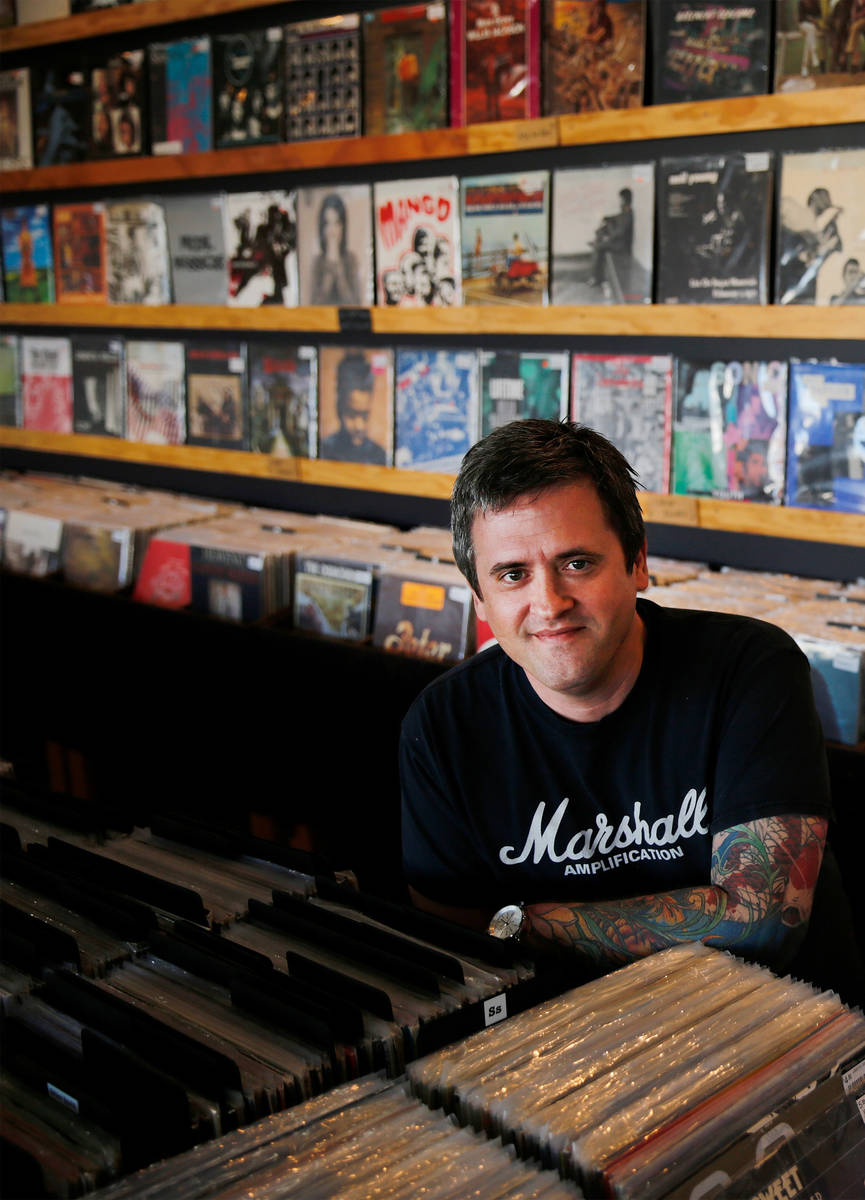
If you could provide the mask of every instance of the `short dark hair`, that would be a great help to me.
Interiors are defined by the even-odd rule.
[[[471,532],[476,515],[500,512],[522,496],[539,495],[549,488],[565,483],[588,481],[594,485],[607,520],[621,543],[628,571],[633,568],[645,542],[645,528],[637,494],[637,476],[627,460],[607,438],[589,427],[574,422],[532,418],[506,423],[472,446],[465,455],[452,491],[451,524],[455,562],[475,593],[481,597]]]
[[[361,352],[348,352],[339,363],[337,369],[337,415],[342,416],[346,410],[350,394],[356,390],[370,392],[374,389],[370,363]]]

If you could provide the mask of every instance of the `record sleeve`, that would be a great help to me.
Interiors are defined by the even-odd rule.
[[[171,301],[170,273],[165,215],[162,205],[158,201],[141,199],[112,202],[106,205],[106,233],[109,303],[118,304],[168,305]]]
[[[513,420],[531,418],[559,420],[567,415],[569,392],[569,352],[481,350],[479,354],[481,411],[480,437],[484,437],[493,430]]]
[[[360,560],[357,551],[347,551],[343,556],[312,552],[296,554],[293,571],[292,622],[295,628],[343,640],[363,641],[370,637],[376,578],[373,564]]]
[[[789,433],[787,463],[786,503],[793,506],[865,513],[865,365],[828,362],[793,362],[790,366]]]
[[[19,365],[19,337],[14,334],[0,334],[0,425],[15,427],[21,425],[21,411]]]
[[[450,7],[450,124],[455,127],[484,122],[534,118],[540,115],[541,0],[452,0]]]
[[[256,307],[266,305],[296,306],[297,302],[296,194],[292,191],[253,191],[242,193],[227,193],[225,210],[225,239],[229,263],[228,306]]]
[[[18,0],[16,11],[18,25],[41,21],[59,19],[70,15],[70,0]]]
[[[620,450],[639,477],[640,485],[648,491],[662,494],[669,492],[672,428],[673,363],[669,355],[611,355],[574,353],[572,359],[571,418],[603,434]]]
[[[22,509],[7,511],[3,542],[3,561],[5,566],[13,571],[39,577],[55,574],[60,569],[60,555],[63,530],[63,520],[57,517]]]
[[[271,27],[227,34],[214,34],[212,41],[214,146],[219,148],[282,142],[285,127],[284,60],[284,36],[282,26]]]
[[[372,639],[373,644],[390,653],[442,663],[459,661],[466,655],[470,615],[472,611],[471,592],[457,569],[443,564],[419,564],[416,569],[386,568],[381,573],[377,592]]]
[[[776,250],[775,302],[782,304],[865,304],[865,149],[845,149],[800,154],[785,153],[781,156],[779,213],[776,224],[778,239]]]
[[[91,134],[90,157],[96,159],[144,154],[149,150],[146,62],[145,49],[124,51],[110,56],[102,64],[91,69]]]
[[[187,443],[231,449],[245,449],[248,445],[246,424],[247,403],[246,349],[245,342],[223,341],[187,342],[186,350]]]
[[[128,341],[127,346],[127,409],[126,436],[130,441],[157,444],[184,444],[186,436],[185,367],[183,343],[164,341]]]
[[[121,338],[92,335],[77,335],[72,342],[73,406],[74,432],[123,437],[125,429],[126,370],[125,343]]]
[[[62,433],[73,433],[73,416],[71,346],[69,339],[64,337],[41,337],[23,336],[20,340],[22,423],[23,428]]]
[[[773,189],[773,160],[770,152],[662,159],[659,172],[658,247],[656,300],[660,303],[740,304],[767,304],[769,296],[769,252]]]
[[[549,218],[550,176],[548,171],[534,171],[523,175],[501,174],[460,178],[463,304],[546,304],[548,297],[549,260]]]
[[[210,150],[213,144],[212,131],[212,77],[210,36],[205,36],[154,43],[149,46],[151,152],[155,155],[177,154]]]
[[[776,0],[774,91],[783,93],[806,91],[818,88],[862,85],[865,81],[865,56],[862,51],[862,5],[856,6],[849,0],[826,4],[821,0]]]
[[[165,195],[161,201],[165,212],[174,302],[178,304],[226,305],[228,296],[228,272],[225,237],[225,196],[223,192],[189,195]]]
[[[544,113],[552,115],[637,107],[643,104],[646,28],[646,0],[610,0],[604,5],[592,0],[545,0],[543,55]]]
[[[409,4],[363,13],[364,104],[364,134],[371,135],[447,127],[448,121],[447,84],[447,24],[445,3],[439,2]]]
[[[677,358],[675,364],[672,492],[775,504],[780,504],[784,496],[787,401],[787,363],[778,361],[732,361],[696,362]]]
[[[4,299],[11,303],[53,302],[55,298],[54,268],[49,205],[36,204],[4,209],[0,213],[0,228],[2,232]]]
[[[551,303],[584,305],[650,303],[652,298],[655,195],[655,169],[653,163],[602,166],[553,171]]]
[[[372,306],[374,299],[374,278],[371,186],[366,183],[297,189],[297,225],[299,302],[303,305]]]
[[[31,89],[29,68],[24,67],[0,71],[0,170],[28,169],[33,166],[33,151],[31,129]]]
[[[351,13],[287,24],[285,31],[286,57],[286,141],[293,141],[332,137],[356,136],[361,132],[362,114],[360,60],[360,13]]]
[[[398,347],[396,351],[395,384],[395,467],[455,474],[465,453],[477,438],[478,408],[478,363],[476,350],[468,349],[413,349]]]
[[[652,104],[723,98],[766,93],[769,89],[769,55],[771,44],[772,0],[752,0],[747,4],[720,5],[714,0],[650,0],[650,24],[653,42]]]
[[[393,351],[389,348],[329,346],[319,347],[319,458],[348,462],[390,466],[393,458]]]
[[[83,161],[87,157],[90,141],[90,89],[87,75],[80,65],[67,62],[36,64],[31,68],[33,158],[35,167]]]
[[[412,307],[460,305],[462,295],[460,260],[459,182],[455,176],[437,178],[384,181],[374,183],[374,213],[377,304]]]
[[[252,343],[249,347],[249,431],[250,450],[280,457],[296,456],[315,458],[317,445],[317,352],[314,346],[284,344],[266,345]]]
[[[58,303],[91,303],[107,301],[105,208],[104,203],[83,201],[76,203],[56,203],[53,207],[53,219],[56,297]]]

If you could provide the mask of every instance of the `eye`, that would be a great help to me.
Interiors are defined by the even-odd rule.
[[[519,582],[523,577],[524,572],[521,569],[515,568],[502,573],[499,578],[500,582],[511,583]]]
[[[589,560],[582,558],[576,558],[568,561],[567,568],[574,571],[579,572],[585,571],[590,565]]]

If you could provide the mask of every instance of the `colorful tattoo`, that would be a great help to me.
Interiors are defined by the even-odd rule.
[[[785,815],[744,823],[714,835],[710,885],[653,895],[591,904],[546,903],[529,905],[532,938],[544,943],[552,942],[575,950],[602,965],[621,964],[680,942],[697,940],[763,959],[782,968],[804,935],[822,859],[827,823],[823,818]]]

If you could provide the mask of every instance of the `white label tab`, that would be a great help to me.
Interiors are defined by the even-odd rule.
[[[489,999],[484,1002],[484,1022],[485,1026],[489,1026],[507,1018],[507,1003],[505,994],[500,994]]]

